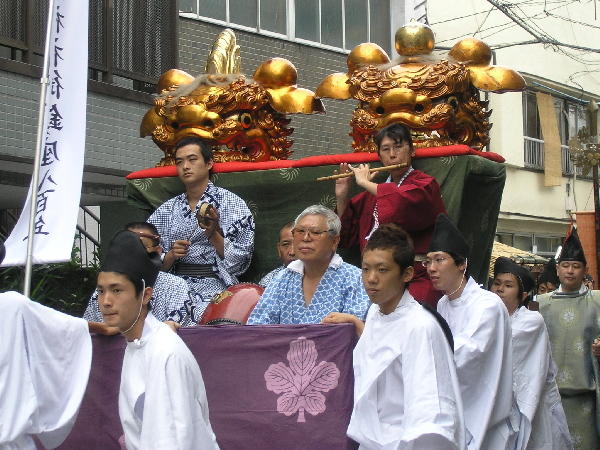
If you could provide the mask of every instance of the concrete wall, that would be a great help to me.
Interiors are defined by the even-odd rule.
[[[86,128],[86,145],[85,164],[99,168],[128,172],[151,166],[160,158],[161,153],[151,141],[139,138],[139,125],[142,117],[150,105],[111,96],[88,92]],[[33,158],[37,128],[37,120],[39,96],[39,80],[23,75],[0,71],[0,94],[3,100],[0,104],[0,157]]]

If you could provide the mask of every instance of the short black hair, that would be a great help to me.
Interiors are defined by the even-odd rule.
[[[450,255],[454,262],[456,266],[459,266],[466,263],[467,262],[467,258],[459,255],[455,253],[451,252],[445,252],[448,253]]]
[[[401,268],[402,272],[409,267],[413,266],[415,255],[413,241],[406,231],[398,225],[391,223],[381,225],[372,234],[368,241],[364,251],[379,249],[390,249],[393,253],[393,258],[396,263]]]
[[[144,283],[143,285],[142,279],[135,279],[129,274],[121,272],[113,272],[126,278],[126,280],[133,284],[136,296],[139,297],[141,294],[144,287]]]
[[[211,160],[213,160],[213,152],[211,146],[208,145],[205,140],[195,136],[188,136],[178,141],[174,148],[174,155],[176,155],[178,149],[188,145],[196,145],[200,148],[200,153],[203,157],[205,163],[207,163]]]
[[[134,285],[136,296],[140,296],[142,292],[144,286],[142,280],[143,279],[136,279],[134,280],[129,274],[121,273],[120,274],[127,278],[127,280],[131,282]]]
[[[160,235],[156,227],[152,224],[148,222],[131,222],[125,225],[124,230],[135,231],[147,232],[147,234],[151,234],[158,237],[156,239],[152,239],[152,245],[156,246],[160,245]],[[150,236],[146,236],[144,237],[150,238]]]
[[[285,223],[280,229],[280,231],[287,228],[293,228],[294,226],[294,221],[292,221]]]
[[[160,235],[155,225],[151,223],[139,221],[140,222],[131,222],[127,223],[124,227],[125,230],[144,230],[148,231],[152,234],[156,235]]]
[[[393,140],[396,144],[400,144],[404,143],[408,144],[411,152],[414,150],[411,134],[409,129],[405,126],[399,123],[395,123],[387,126],[378,131],[373,138],[374,141],[377,146],[379,153],[379,148],[383,139],[386,137],[388,137]]]
[[[461,256],[453,252],[445,252],[448,253],[454,262],[456,266],[459,266],[463,264],[467,264],[468,260],[465,256]],[[468,279],[469,275],[469,267],[467,266],[465,270],[464,276]]]
[[[518,297],[519,305],[524,305],[528,302],[529,296],[522,300],[522,295],[525,291],[524,290],[523,282],[520,277],[516,274],[512,272],[498,272],[500,273],[495,273],[493,278],[492,281],[492,285],[497,276],[497,275],[504,274],[508,274],[513,275],[516,281],[518,288]]]

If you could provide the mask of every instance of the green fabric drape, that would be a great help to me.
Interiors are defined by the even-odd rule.
[[[266,170],[247,172],[221,173],[213,175],[213,183],[237,194],[245,200],[254,215],[256,223],[255,249],[251,266],[243,278],[247,281],[255,281],[279,264],[275,247],[280,227],[293,219],[307,206],[318,203],[335,208],[334,181],[314,182],[315,178],[332,174],[336,166],[324,166]],[[479,156],[468,155],[437,158],[424,158],[413,161],[413,166],[435,177],[440,184],[446,208],[450,216],[464,234],[472,250],[469,260],[469,272],[480,282],[487,282],[487,272],[505,178],[505,168],[503,164],[495,163]],[[152,178],[129,180],[127,186],[129,204],[149,214],[166,200],[182,192],[184,187],[177,177],[167,178]],[[348,262],[359,265],[358,249],[339,251]]]

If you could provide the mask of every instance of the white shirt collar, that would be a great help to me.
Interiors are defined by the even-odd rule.
[[[402,176],[397,183],[397,186],[400,186],[412,171],[414,170],[412,166],[409,166],[408,168]],[[390,174],[386,180],[386,183],[388,183],[392,182],[392,179]]]
[[[381,312],[379,306],[377,306],[377,311],[381,317],[388,317],[393,315],[398,312],[403,308],[411,304],[416,301],[409,291],[406,285],[404,292],[399,302],[394,311],[389,314],[385,314]]]
[[[304,263],[299,260],[294,260],[288,264],[287,268],[292,271],[298,273],[302,275],[304,274]],[[328,264],[328,268],[338,269],[342,265],[343,261],[341,257],[336,253],[335,253]]]

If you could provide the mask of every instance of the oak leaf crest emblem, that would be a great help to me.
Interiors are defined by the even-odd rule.
[[[327,392],[337,387],[340,372],[335,363],[323,361],[317,363],[318,354],[314,341],[301,337],[290,342],[290,346],[287,356],[289,366],[281,362],[270,365],[264,375],[267,389],[277,394],[281,394],[277,400],[277,411],[287,416],[298,413],[297,422],[305,422],[305,411],[314,416],[323,413],[326,409],[326,399],[322,392]]]

